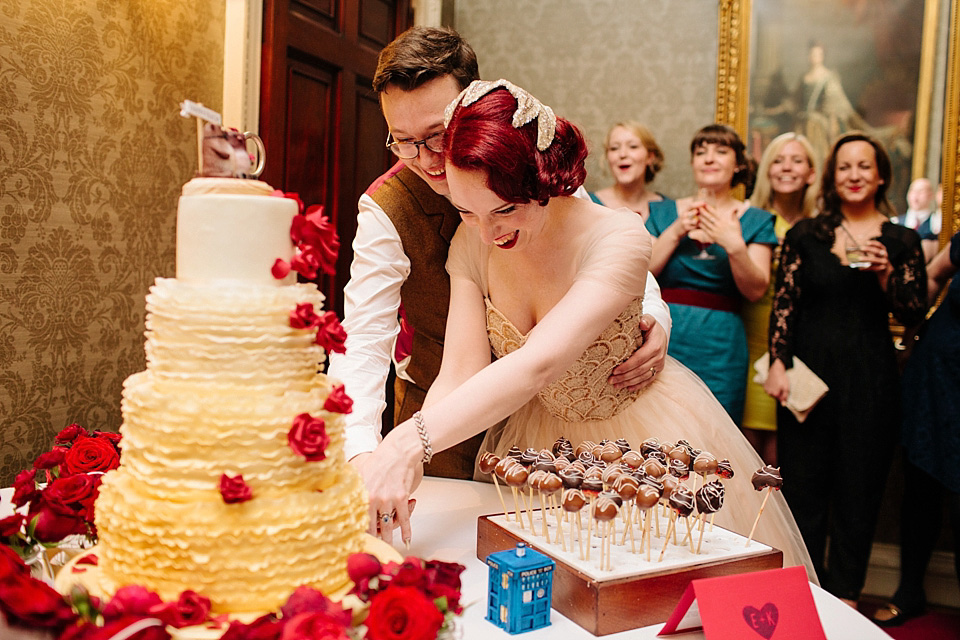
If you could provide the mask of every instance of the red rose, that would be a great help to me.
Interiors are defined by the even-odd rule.
[[[219,490],[224,502],[230,504],[246,502],[252,498],[252,491],[243,479],[242,474],[231,478],[225,473],[221,475]]]
[[[274,278],[280,280],[284,279],[288,275],[291,270],[291,265],[279,257],[271,268],[271,273]]]
[[[82,435],[86,436],[88,433],[85,428],[75,423],[66,427],[60,431],[54,440],[55,443],[60,444],[72,443],[78,436]]]
[[[345,353],[346,350],[344,345],[347,335],[340,323],[336,315],[333,311],[328,311],[321,316],[317,324],[318,328],[316,343],[328,350],[337,353]]]
[[[283,629],[283,622],[279,621],[273,613],[262,616],[249,624],[244,624],[237,621],[232,621],[227,630],[221,638],[221,640],[279,640]]]
[[[12,579],[16,576],[22,576],[29,575],[29,570],[20,556],[9,547],[5,545],[0,545],[0,583]]]
[[[308,329],[314,327],[319,318],[315,312],[313,303],[298,303],[294,311],[290,312],[290,327],[297,329]]]
[[[277,195],[288,198],[293,200],[297,203],[298,211],[298,215],[303,213],[304,209],[304,205],[298,194],[294,192],[283,192],[279,190],[275,190],[272,195]]]
[[[15,536],[20,533],[25,517],[21,514],[15,514],[0,520],[0,537],[10,537]]]
[[[459,602],[461,587],[460,575],[466,569],[463,565],[456,563],[450,563],[433,560],[425,561],[424,569],[427,583],[426,594],[432,598],[447,597],[447,608],[458,614],[463,612]]]
[[[370,640],[434,640],[444,621],[443,615],[427,597],[418,588],[391,585],[373,597],[366,622]]]
[[[51,451],[41,454],[34,462],[34,468],[40,470],[51,469],[63,463],[67,449],[66,447],[55,446]]]
[[[330,439],[326,432],[324,420],[314,418],[307,413],[302,413],[295,417],[292,427],[288,433],[288,444],[296,454],[304,457],[308,461],[320,461],[325,459],[325,449],[329,445]]]
[[[72,447],[66,452],[64,463],[67,473],[74,474],[96,472],[105,472],[119,467],[119,455],[114,445],[107,439],[96,437],[81,437],[75,441]]]
[[[41,542],[48,543],[58,542],[70,535],[87,533],[87,524],[83,518],[75,514],[63,513],[62,505],[54,506],[42,498],[32,502],[30,509],[30,525],[33,530],[33,537]]]
[[[368,579],[381,574],[381,563],[377,557],[368,553],[354,553],[349,556],[347,563],[347,570],[349,578],[356,583],[364,579]]]
[[[351,640],[347,634],[345,625],[322,613],[301,613],[287,621],[283,629],[281,640]]]
[[[332,391],[325,401],[323,408],[328,411],[337,413],[348,414],[352,412],[353,400],[345,393],[345,387],[342,383],[334,386]]]
[[[15,574],[10,578],[0,581],[0,609],[6,616],[8,624],[35,628],[60,629],[76,619],[76,615],[61,595],[46,583],[33,579],[27,574]]]
[[[411,586],[422,590],[426,585],[426,577],[424,573],[421,560],[416,557],[408,557],[404,561],[397,569],[392,578],[391,583],[398,586]]]
[[[24,506],[32,500],[39,496],[40,492],[35,483],[36,469],[32,469],[19,472],[14,480],[14,493],[12,499],[13,504],[19,507]]]
[[[103,608],[102,613],[106,620],[127,616],[148,616],[152,608],[162,604],[161,598],[155,593],[139,585],[123,586],[118,589],[108,604]]]
[[[111,443],[115,448],[119,450],[122,437],[119,433],[99,431],[94,431],[94,437],[105,439]]]
[[[84,474],[79,474],[55,479],[42,493],[42,500],[62,515],[70,515],[80,517],[92,521],[94,512],[94,504],[99,492],[100,477]]]
[[[343,626],[348,626],[351,622],[352,616],[350,610],[344,610],[340,604],[334,602],[325,596],[321,591],[305,585],[300,585],[291,595],[281,609],[283,619],[289,619],[303,613],[320,613]]]
[[[165,623],[176,628],[198,625],[206,621],[211,610],[211,602],[208,598],[191,590],[187,590],[181,593],[176,603],[165,603],[150,608],[150,614],[162,619]]]
[[[306,278],[311,280],[316,278],[319,270],[323,267],[322,258],[322,254],[315,248],[308,246],[302,246],[291,261],[291,268]]]
[[[108,621],[101,627],[85,621],[67,630],[58,640],[111,640],[133,625],[143,625],[150,624],[149,619],[141,616],[128,616]],[[161,620],[155,619],[153,624],[129,636],[123,636],[131,640],[169,640],[170,636]]]
[[[307,209],[306,214],[294,219],[291,230],[291,237],[301,250],[312,249],[317,257],[320,269],[325,273],[334,274],[336,260],[339,249],[339,240],[337,236],[335,227],[323,213],[323,207],[319,205],[314,205]]]

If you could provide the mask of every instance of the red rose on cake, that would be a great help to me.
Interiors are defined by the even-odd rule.
[[[228,504],[232,504],[246,502],[252,498],[252,490],[245,482],[241,474],[234,477],[230,477],[225,473],[221,475],[219,490],[224,502]]]
[[[345,386],[342,384],[337,384],[333,389],[325,401],[323,408],[328,411],[336,413],[348,414],[352,412],[353,400],[345,393]]]
[[[302,413],[295,417],[292,427],[288,433],[288,442],[292,450],[298,455],[302,456],[308,461],[320,461],[325,459],[326,455],[325,451],[331,440],[326,432],[325,423],[322,419],[314,418],[308,413]]]

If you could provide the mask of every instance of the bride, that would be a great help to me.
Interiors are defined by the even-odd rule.
[[[451,244],[448,262],[451,294],[442,367],[421,412],[392,430],[363,464],[374,530],[380,524],[388,536],[393,512],[406,542],[410,537],[408,497],[418,481],[421,461],[509,417],[504,427],[490,430],[481,450],[504,456],[510,447],[548,449],[561,435],[573,442],[625,439],[636,449],[649,436],[672,442],[682,438],[720,458],[729,458],[737,475],[726,483],[726,504],[717,515],[718,524],[746,536],[764,497],[753,488],[749,478],[763,463],[701,380],[670,357],[661,371],[650,370],[656,381],[639,392],[613,388],[607,381],[610,369],[631,354],[637,345],[643,293],[652,243],[641,218],[626,210],[614,211],[572,195],[585,179],[586,144],[579,130],[520,88],[501,80],[473,82],[446,110],[444,153],[451,200],[464,219]],[[806,565],[811,580],[816,580],[794,520],[778,491],[765,507],[755,538],[784,552],[785,566]]]

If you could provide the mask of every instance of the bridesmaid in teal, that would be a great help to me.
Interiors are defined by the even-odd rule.
[[[692,370],[704,381],[737,424],[742,422],[748,355],[744,325],[739,314],[742,299],[756,301],[764,295],[769,283],[772,252],[777,243],[773,215],[737,199],[732,190],[742,183],[749,189],[753,181],[753,168],[746,155],[744,145],[737,133],[727,125],[713,124],[700,129],[691,142],[691,164],[698,192],[692,197],[650,203],[650,217],[645,224],[655,240],[650,270],[661,284],[663,299],[669,303],[673,324],[668,353]]]

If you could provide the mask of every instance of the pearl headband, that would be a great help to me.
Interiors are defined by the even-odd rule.
[[[488,81],[476,80],[460,93],[458,97],[445,108],[444,127],[448,126],[455,110],[458,105],[468,106],[496,88],[505,88],[517,101],[517,109],[513,115],[512,124],[513,128],[519,128],[535,119],[537,120],[537,147],[538,151],[544,151],[551,145],[555,135],[556,125],[556,117],[552,109],[538,100],[525,90],[504,79],[500,79],[496,81]]]

